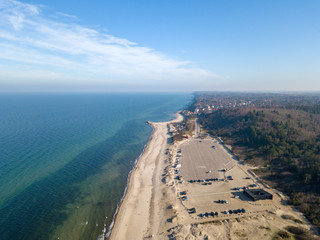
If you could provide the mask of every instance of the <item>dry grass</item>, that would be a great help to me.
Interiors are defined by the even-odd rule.
[[[270,227],[260,226],[259,225],[259,229],[264,229],[268,231],[271,231]]]
[[[286,229],[289,232],[293,234],[294,234],[294,239],[297,240],[314,240],[317,238],[314,236],[309,232],[305,229],[300,227],[292,226],[287,226]]]
[[[292,235],[286,231],[282,230],[278,230],[277,233],[276,231],[272,237],[272,240],[281,240],[283,239],[292,240],[294,239]]]
[[[299,219],[296,218],[290,215],[282,215],[282,218],[285,219],[291,220],[295,222],[296,223],[300,224],[304,224],[304,222]]]
[[[239,237],[246,237],[247,235],[247,234],[243,229],[242,231],[240,230],[236,231],[235,230],[234,234]]]
[[[299,227],[291,226],[287,226],[286,229],[287,231],[293,234],[300,235],[305,234],[307,231],[304,229]]]

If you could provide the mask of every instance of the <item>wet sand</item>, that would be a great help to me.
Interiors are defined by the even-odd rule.
[[[169,122],[153,123],[149,123],[153,128],[153,133],[143,153],[138,160],[136,165],[131,174],[126,195],[121,205],[111,232],[110,239],[133,239],[143,239],[149,236],[153,236],[158,232],[160,225],[160,221],[163,221],[160,212],[162,210],[158,204],[162,196],[159,190],[161,182],[161,175],[163,171],[165,157],[164,153],[169,135],[167,125],[169,123],[182,121],[183,119],[182,115],[177,114],[177,118]]]

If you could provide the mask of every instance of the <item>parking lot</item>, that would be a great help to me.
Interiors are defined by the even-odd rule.
[[[229,217],[250,214],[274,209],[273,200],[263,200],[255,202],[248,195],[243,192],[243,187],[254,188],[262,187],[253,176],[252,176],[245,170],[241,166],[219,141],[207,139],[206,140],[196,139],[191,139],[180,146],[180,150],[178,150],[176,158],[178,158],[177,164],[181,165],[176,170],[176,175],[182,177],[183,183],[178,184],[179,190],[182,194],[178,197],[186,209],[192,209],[191,217],[196,219]],[[210,213],[213,215],[208,215]]]
[[[194,180],[199,180],[211,178],[218,178],[220,179],[225,177],[222,169],[230,169],[234,166],[234,162],[231,155],[224,149],[223,145],[219,144],[217,140],[209,140],[191,139],[185,143],[181,145],[181,157],[178,156],[181,166],[180,171],[185,181]]]

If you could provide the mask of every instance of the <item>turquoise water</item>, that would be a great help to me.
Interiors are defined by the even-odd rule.
[[[96,239],[101,233],[104,223],[108,226],[111,222],[118,203],[122,196],[125,188],[128,174],[132,168],[136,159],[141,153],[153,130],[144,121],[165,121],[174,118],[174,113],[183,108],[191,99],[191,94],[114,94],[0,94],[0,239]]]

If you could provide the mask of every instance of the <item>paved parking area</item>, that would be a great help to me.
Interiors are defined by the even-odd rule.
[[[221,217],[226,216],[226,214],[222,214],[223,211],[230,210],[240,209],[244,208],[247,214],[269,210],[273,207],[273,200],[264,200],[255,202],[251,199],[245,194],[244,194],[242,189],[244,186],[248,186],[252,184],[257,184],[256,180],[251,178],[247,179],[247,174],[237,166],[235,166],[230,170],[226,173],[231,175],[235,179],[231,181],[213,181],[211,185],[203,185],[203,183],[188,183],[180,184],[179,187],[181,191],[186,191],[188,197],[188,201],[183,201],[184,206],[188,209],[193,208],[197,208],[197,214],[193,215],[194,217],[199,213],[211,212],[212,211],[217,211]],[[228,203],[220,203],[221,200],[226,200]],[[235,189],[240,188],[240,191]]]
[[[273,209],[274,205],[272,200],[264,200],[255,202],[243,193],[243,187],[247,187],[254,184],[258,187],[262,187],[247,171],[243,169],[243,166],[236,161],[233,156],[218,140],[212,139],[207,139],[203,140],[194,138],[187,141],[180,146],[181,152],[177,154],[181,165],[179,169],[181,175],[185,183],[178,184],[178,191],[186,193],[187,199],[181,201],[186,209],[190,209],[195,208],[197,213],[190,215],[198,221],[205,219],[197,217],[199,213],[212,212],[219,212],[219,218],[232,217],[236,217],[240,215],[246,215]],[[225,210],[246,209],[246,213],[236,214],[224,214]],[[190,183],[189,180],[204,180],[218,177],[219,181],[194,182]],[[232,176],[232,180],[228,179],[227,176]],[[227,202],[221,204],[222,200]],[[221,170],[226,168],[226,172]]]
[[[227,152],[224,148],[223,145],[219,144],[217,140],[210,140],[190,139],[190,140],[181,145],[181,153],[182,155],[179,159],[181,166],[180,171],[185,181],[202,179],[215,178],[224,178],[224,172],[221,170],[225,168],[228,170],[232,168],[235,164],[232,158],[232,155]]]

